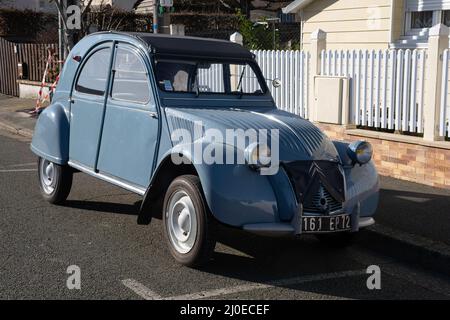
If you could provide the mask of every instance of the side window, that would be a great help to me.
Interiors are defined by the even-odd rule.
[[[76,86],[76,90],[83,93],[102,96],[105,93],[109,71],[109,64],[111,53],[111,48],[104,48],[97,51],[89,57],[87,62],[84,65],[77,82]]]
[[[122,100],[144,104],[150,101],[150,92],[147,69],[142,60],[136,53],[128,49],[119,47],[116,52],[116,56],[114,70],[114,80],[111,94],[113,99]]]

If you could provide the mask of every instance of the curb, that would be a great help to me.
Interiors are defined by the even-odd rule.
[[[33,135],[33,130],[28,129],[24,128],[18,128],[16,127],[12,124],[3,120],[0,120],[0,129],[6,130],[7,131],[13,134],[19,135],[23,137],[29,138],[31,139]]]
[[[443,243],[434,241],[415,235],[400,231],[381,225],[374,225],[362,231],[360,235],[360,244],[363,246],[386,255],[402,260],[412,264],[418,265],[424,268],[448,275],[450,275],[450,246]]]

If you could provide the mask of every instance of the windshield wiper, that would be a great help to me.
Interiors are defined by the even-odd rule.
[[[197,81],[196,79],[195,85],[195,89],[196,97],[198,98],[200,94],[199,86]]]
[[[200,94],[200,91],[198,81],[198,70],[199,62],[197,62],[195,66],[195,82],[194,82],[196,97],[198,98]]]
[[[247,65],[245,65],[242,72],[240,76],[239,82],[237,88],[237,89],[240,93],[239,97],[242,98],[243,94],[242,84],[243,78]]]

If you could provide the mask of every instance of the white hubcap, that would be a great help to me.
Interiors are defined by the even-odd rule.
[[[176,251],[182,254],[185,254],[192,250],[196,240],[197,234],[197,219],[193,202],[186,192],[182,191],[176,191],[170,198],[166,213],[166,226],[169,236],[171,242]]]
[[[41,184],[44,190],[47,194],[49,194],[53,193],[55,186],[56,181],[54,164],[51,162],[47,160],[42,160],[40,164],[40,176]]]

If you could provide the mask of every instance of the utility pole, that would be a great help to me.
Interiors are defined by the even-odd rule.
[[[62,68],[62,63],[61,61],[65,60],[65,47],[63,37],[64,39],[64,33],[62,19],[61,13],[58,9],[58,50],[59,50],[58,54],[60,63],[59,62],[60,71]]]
[[[173,6],[173,0],[155,0],[154,6],[155,4],[155,6],[154,10],[156,15],[156,21],[157,25],[156,32],[154,33],[159,33],[170,34],[170,26],[171,22],[170,14],[170,10]],[[159,11],[161,10],[162,12]]]
[[[277,30],[276,27],[276,23],[279,23],[281,21],[280,18],[268,18],[267,21],[268,22],[272,23],[273,35],[272,33],[273,41],[273,48],[271,49],[276,50],[277,48],[277,43],[276,34]]]
[[[159,32],[158,19],[159,4],[159,0],[154,0],[153,7],[153,33],[157,34]]]
[[[80,30],[76,30],[70,29],[72,30],[65,30],[68,37],[68,44],[67,44],[70,49],[72,49],[78,39],[76,39],[78,36],[78,31]],[[80,7],[80,3],[79,0],[64,0],[66,1],[66,5],[65,9],[66,11],[69,6],[75,5],[79,7]],[[65,18],[67,22],[67,12],[63,13],[66,15]],[[67,56],[68,54],[70,52],[67,52]]]
[[[67,9],[67,0],[55,0],[56,5],[58,9],[58,28],[59,56],[60,60],[65,60],[68,54],[69,48],[68,50],[69,44],[69,38],[66,21],[67,21],[66,11]]]

